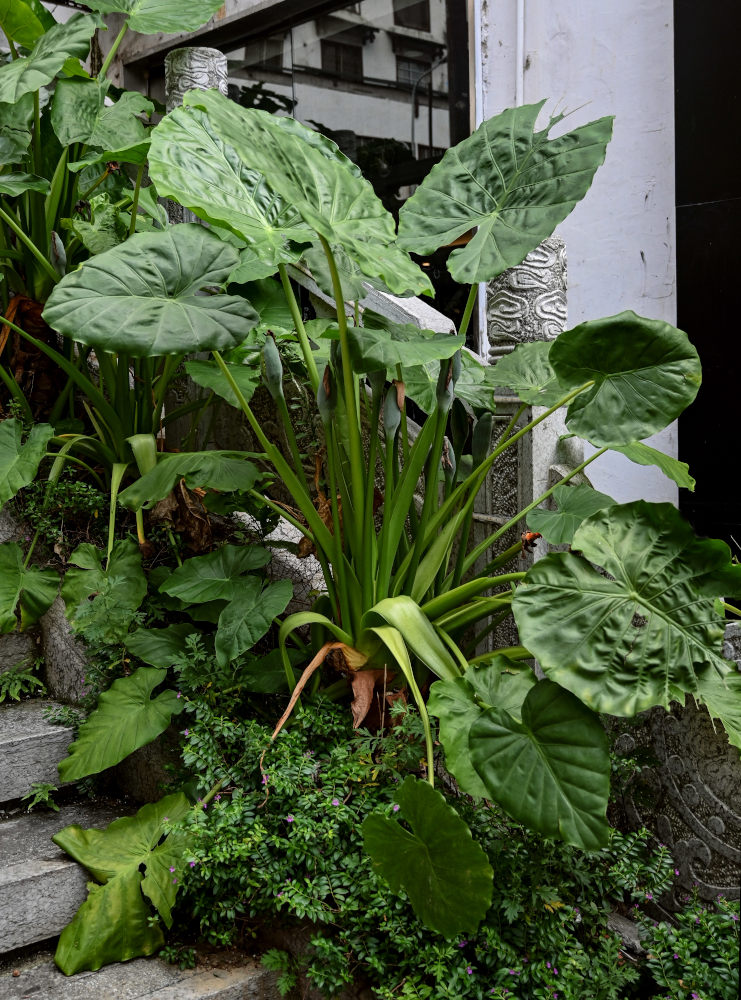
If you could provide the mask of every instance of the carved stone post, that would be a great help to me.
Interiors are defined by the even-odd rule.
[[[165,57],[166,89],[166,108],[168,112],[179,106],[188,91],[194,89],[206,90],[217,89],[223,94],[227,94],[227,57],[217,49],[205,47],[184,47],[172,51]],[[199,221],[194,213],[173,202],[168,202],[168,214],[172,223],[191,222]]]
[[[565,329],[567,314],[566,299],[567,277],[565,242],[556,236],[547,239],[528,255],[522,263],[487,284],[486,313],[489,363],[494,364],[520,344],[540,340],[553,340]],[[565,449],[558,441],[565,429],[562,415],[555,414],[520,441],[518,446],[506,451],[493,468],[477,501],[475,540],[481,540],[548,489],[554,480],[562,477],[565,465],[572,468],[582,460],[576,448]],[[496,398],[495,439],[509,423],[521,402],[513,393],[503,390]],[[514,624],[509,622],[492,636],[492,648],[517,642]],[[524,527],[524,523],[512,529],[500,539],[485,561],[515,543]],[[542,412],[542,408],[534,407],[520,418],[523,423]],[[545,546],[540,542],[538,554],[544,554]],[[533,557],[529,557],[522,564],[525,569]]]

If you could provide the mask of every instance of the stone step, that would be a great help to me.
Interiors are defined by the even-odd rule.
[[[67,748],[74,738],[74,732],[70,727],[53,725],[44,718],[44,709],[54,703],[43,700],[30,700],[17,703],[13,702],[0,705],[0,804],[20,797],[26,794],[34,782],[47,782],[58,786],[60,781],[56,765],[67,755]]]
[[[51,837],[64,827],[76,822],[84,828],[93,827],[104,828],[113,820],[132,811],[117,804],[86,803],[63,805],[59,812],[37,811],[30,814],[20,810],[0,821],[0,955],[57,936],[74,915],[86,897],[88,877],[84,869],[51,842]],[[0,999],[6,997],[0,988]]]
[[[55,968],[51,952],[41,952],[32,957],[0,968],[0,1000],[278,1000],[280,995],[275,984],[276,975],[252,963],[233,964],[233,956],[226,956],[227,964],[218,963],[216,967],[183,971],[158,959],[139,959],[106,967],[95,972],[84,972],[68,978]]]

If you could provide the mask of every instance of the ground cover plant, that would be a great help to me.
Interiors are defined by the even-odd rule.
[[[582,323],[553,342],[521,346],[492,370],[462,349],[480,284],[522,261],[584,197],[605,155],[613,124],[608,118],[570,129],[559,115],[537,130],[542,103],[503,111],[446,154],[401,211],[398,228],[358,169],[330,140],[292,120],[234,104],[215,92],[192,92],[152,130],[139,117],[152,110],[131,94],[106,105],[108,60],[94,81],[79,66],[98,19],[78,14],[66,25],[48,25],[30,1],[18,0],[3,23],[21,47],[0,71],[0,98],[16,116],[1,148],[9,161],[0,175],[7,295],[3,338],[34,349],[63,380],[51,406],[25,395],[17,364],[2,376],[13,414],[0,425],[0,503],[42,478],[47,482],[40,514],[47,514],[64,467],[72,462],[104,494],[108,509],[104,541],[83,541],[68,555],[61,590],[72,625],[97,644],[122,650],[119,672],[59,766],[62,780],[100,773],[161,734],[192,696],[205,710],[228,694],[237,720],[256,705],[242,695],[286,693],[252,769],[310,712],[352,694],[352,723],[388,726],[392,704],[412,704],[424,739],[424,760],[400,771],[391,804],[357,817],[372,870],[440,941],[473,934],[484,924],[498,890],[482,815],[436,788],[434,724],[456,787],[476,802],[494,802],[517,824],[585,851],[607,849],[610,755],[599,712],[622,717],[693,698],[721,723],[735,747],[741,746],[739,672],[720,655],[726,598],[741,592],[741,571],[722,542],[697,538],[671,505],[622,504],[572,481],[608,449],[659,468],[683,487],[693,486],[687,467],[641,442],[676,418],[694,398],[702,378],[697,353],[681,330],[630,312]],[[99,881],[58,946],[57,962],[67,974],[160,949],[199,823],[242,787],[230,768],[208,768],[185,745],[193,782],[102,832],[69,827],[54,838]],[[498,458],[562,406],[569,431],[596,446],[595,454],[476,546],[470,544],[474,499]],[[285,616],[292,588],[267,578],[268,550],[212,534],[209,508],[227,513],[251,504],[293,524],[320,563],[324,585],[311,610]],[[430,253],[469,233],[472,238],[448,257],[451,277],[469,290],[463,319],[455,336],[395,323],[362,307],[367,285],[401,295],[430,293],[429,281],[409,253]],[[0,546],[0,628],[33,625],[60,591],[60,572],[31,562],[44,519],[29,544]],[[216,397],[243,414],[256,442],[255,452],[161,450],[163,427]],[[114,162],[136,166],[132,191],[79,209],[78,167],[96,168],[95,189],[105,193]],[[134,30],[169,30],[177,4],[94,0],[95,11],[122,10]],[[518,544],[497,552],[496,543],[517,525],[571,550],[551,553],[524,573]],[[331,317],[305,321],[291,282],[292,267],[307,272],[334,305]],[[209,226],[169,225],[142,184],[144,162],[157,192],[191,209]],[[164,412],[166,389],[182,366],[206,395],[180,411]],[[501,434],[492,441],[493,389],[513,388],[523,403]],[[316,447],[294,423],[285,385],[315,401]],[[513,614],[522,644],[481,655],[482,639]],[[270,393],[282,440],[268,438],[251,404],[259,385]],[[103,124],[112,113],[132,133],[130,146],[115,149]],[[171,549],[168,563],[152,560],[156,516]],[[38,158],[44,127],[56,134],[56,163]],[[408,398],[427,416],[415,437],[409,433]],[[192,4],[194,19],[207,17],[219,4]],[[116,529],[131,510],[138,537]],[[52,102],[42,110],[42,89],[54,85]],[[208,683],[197,671],[200,655],[210,666]],[[529,662],[536,657],[546,676],[538,681]]]

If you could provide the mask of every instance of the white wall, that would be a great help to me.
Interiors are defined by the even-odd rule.
[[[590,192],[558,230],[567,243],[569,282],[569,326],[631,308],[641,315],[676,322],[674,192],[673,0],[480,0],[482,47],[481,85],[484,118],[518,102],[532,103],[547,97],[546,111],[581,108],[560,127],[576,126],[610,113],[615,115],[614,136]],[[606,455],[588,470],[594,485],[621,501],[642,498],[677,502],[677,487],[655,470],[636,466],[619,456]],[[670,427],[649,442],[676,456],[676,427]],[[522,64],[517,60],[519,36]]]

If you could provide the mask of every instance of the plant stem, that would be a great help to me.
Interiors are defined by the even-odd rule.
[[[99,185],[102,184],[109,175],[109,171],[107,167],[93,184],[81,194],[79,200],[82,201],[86,201],[90,195],[94,192]]]
[[[471,286],[458,331],[459,335],[465,335],[467,331],[476,301],[479,287],[478,283],[471,284]]]
[[[119,47],[128,29],[128,19],[123,25],[114,41],[112,46],[102,66],[97,78],[101,83],[105,78],[107,73]]]
[[[285,265],[281,263],[278,267],[280,278],[299,340],[312,389],[316,393],[319,383],[319,377],[314,358],[298,304]]]
[[[468,570],[484,552],[512,527],[516,525],[524,516],[553,494],[556,488],[568,481],[607,451],[608,447],[603,447],[596,452],[565,476],[557,483],[520,511],[496,531],[485,539],[471,551],[464,562],[464,572]]]
[[[140,192],[145,166],[142,162],[137,172],[134,192],[132,201],[130,225],[129,226],[129,236],[135,234]]]
[[[42,253],[30,238],[24,232],[16,222],[0,206],[0,217],[9,227],[34,256],[48,276],[52,279],[55,285],[59,282],[60,278],[49,261]]]
[[[721,604],[725,609],[738,616],[741,617],[741,609],[739,609],[727,602],[721,600]]]

